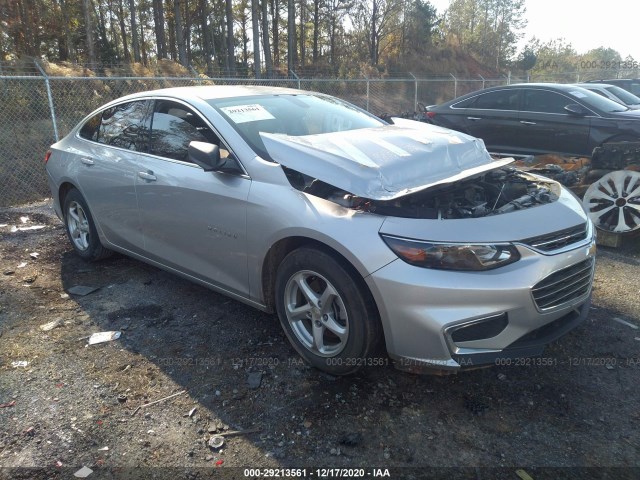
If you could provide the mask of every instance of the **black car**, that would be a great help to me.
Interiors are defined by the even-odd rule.
[[[628,91],[635,95],[640,96],[640,79],[606,79],[602,80],[590,80],[585,83],[602,83],[606,84],[615,85]]]
[[[483,139],[489,151],[494,153],[520,155],[550,153],[580,156],[590,156],[595,148],[606,143],[629,141],[640,142],[640,111],[631,109],[583,88],[572,85],[542,84],[522,84],[494,87],[474,92],[439,105],[427,107],[427,119],[431,123],[456,130]]]

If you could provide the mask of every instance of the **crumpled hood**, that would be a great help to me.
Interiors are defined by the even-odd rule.
[[[457,181],[514,162],[511,158],[495,161],[491,159],[482,140],[454,131],[420,122],[393,118],[394,124],[381,127],[303,136],[291,136],[280,134],[260,133],[266,149],[272,159],[287,167],[361,197],[376,200],[390,200],[440,184]]]

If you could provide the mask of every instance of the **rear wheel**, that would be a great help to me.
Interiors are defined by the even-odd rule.
[[[64,201],[64,220],[67,234],[76,253],[85,260],[90,261],[96,261],[107,257],[111,255],[111,251],[103,247],[98,236],[94,221],[85,200],[77,189],[72,189],[67,194]]]
[[[343,375],[352,373],[367,365],[372,363],[371,356],[378,351],[381,340],[381,332],[379,318],[371,295],[364,287],[360,278],[326,252],[311,248],[301,248],[290,253],[279,266],[276,279],[276,308],[283,328],[292,345],[307,362],[319,369],[334,375]]]

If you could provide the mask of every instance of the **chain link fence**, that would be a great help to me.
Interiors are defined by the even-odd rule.
[[[127,94],[159,88],[196,85],[258,85],[296,88],[325,93],[341,98],[377,115],[410,113],[416,110],[418,102],[428,105],[437,104],[481,88],[538,79],[504,77],[487,79],[480,76],[476,78],[457,78],[453,74],[443,77],[417,78],[411,74],[378,78],[369,78],[363,74],[360,78],[311,78],[291,72],[285,77],[264,79],[196,76],[198,72],[188,71],[193,77],[104,76],[50,76],[36,63],[30,70],[17,72],[0,69],[0,208],[47,198],[49,193],[44,166],[44,156],[50,145],[67,134],[89,112],[107,102]],[[576,81],[575,75],[565,74],[569,81]]]

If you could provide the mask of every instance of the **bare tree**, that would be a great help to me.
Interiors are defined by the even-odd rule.
[[[288,50],[287,54],[288,58],[288,67],[289,71],[294,71],[295,67],[297,63],[297,44],[296,39],[295,16],[295,4],[294,0],[288,0],[288,23],[287,27],[288,37]]]
[[[152,3],[154,18],[154,28],[156,43],[156,47],[157,57],[160,59],[167,57],[167,50],[165,32],[165,27],[164,8],[162,0],[153,0],[153,5]]]
[[[93,65],[97,63],[96,58],[94,45],[93,28],[93,23],[91,17],[90,0],[82,0],[82,6],[83,14],[85,22],[85,27],[86,33],[85,35],[88,58],[89,63]]]
[[[233,9],[232,0],[226,0],[225,3],[226,23],[227,31],[226,39],[227,53],[226,57],[228,65],[227,68],[227,74],[234,74],[235,72],[234,38],[233,27]]]
[[[141,60],[139,42],[137,25],[136,16],[136,11],[135,0],[129,0],[129,5],[131,22],[132,44],[134,56],[134,61],[139,63]]]
[[[254,66],[255,74],[256,78],[260,78],[261,74],[260,42],[259,23],[259,9],[258,0],[251,0],[252,32],[253,52],[254,62]]]
[[[183,22],[181,10],[181,4],[183,0],[174,0],[174,10],[175,32],[176,41],[178,49],[178,59],[180,64],[184,66],[188,66],[186,48],[183,30]]]
[[[262,37],[263,47],[265,59],[265,66],[267,74],[267,78],[272,76],[273,67],[270,44],[269,35],[268,15],[267,4],[268,0],[261,0],[262,26]]]

